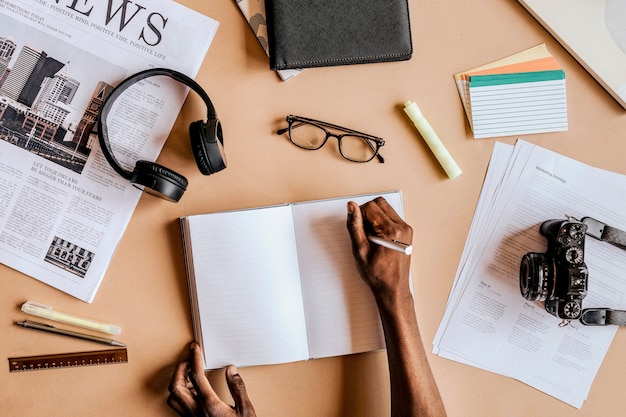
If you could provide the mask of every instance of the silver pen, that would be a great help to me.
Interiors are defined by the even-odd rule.
[[[27,320],[20,322],[16,322],[16,324],[24,328],[38,330],[61,335],[72,337],[104,344],[112,346],[125,347],[126,345],[120,342],[110,339],[105,338],[72,331],[58,328],[48,324]]]

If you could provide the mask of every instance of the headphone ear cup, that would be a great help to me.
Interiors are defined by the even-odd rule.
[[[198,168],[203,175],[209,175],[213,173],[208,158],[207,151],[204,141],[205,143],[204,135],[205,125],[203,121],[197,121],[190,124],[189,129],[189,133],[192,151]]]
[[[135,168],[130,179],[132,185],[146,192],[174,202],[178,202],[182,196],[187,187],[188,183],[187,179],[183,176],[168,168],[153,162],[141,160],[136,162]]]
[[[226,168],[225,156],[223,150],[223,142],[220,122],[216,119],[211,119],[207,124],[202,121],[197,121],[190,124],[189,129],[189,133],[192,151],[198,168],[203,175],[210,175]]]

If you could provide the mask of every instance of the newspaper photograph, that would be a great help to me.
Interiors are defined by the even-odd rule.
[[[194,78],[219,27],[216,21],[170,0],[133,2],[126,0],[0,0],[0,262],[29,276],[86,302],[92,302],[115,250],[141,196],[141,191],[113,171],[102,154],[95,130],[99,109],[115,86],[134,73],[151,68],[171,68]],[[120,162],[131,170],[137,159],[156,160],[186,99],[187,87],[169,78],[157,76],[135,84],[116,100],[107,121],[115,135],[110,137],[111,146]]]

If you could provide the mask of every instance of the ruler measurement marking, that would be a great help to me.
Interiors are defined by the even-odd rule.
[[[19,372],[35,370],[65,368],[111,364],[128,362],[127,349],[125,348],[103,350],[57,354],[8,358],[10,372]]]

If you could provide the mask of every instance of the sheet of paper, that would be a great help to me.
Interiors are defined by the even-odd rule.
[[[499,142],[495,142],[492,154],[476,208],[460,260],[448,301],[448,305],[455,304],[454,297],[456,293],[455,289],[457,284],[461,281],[459,277],[463,275],[464,268],[472,263],[470,260],[479,246],[476,242],[480,241],[479,235],[486,230],[483,223],[487,213],[489,213],[494,199],[492,198],[501,182],[503,176],[509,163],[513,150],[513,146]],[[437,342],[440,332],[444,329],[440,328],[435,340]],[[449,315],[452,310],[446,310],[444,314]]]
[[[202,338],[204,342],[205,364],[208,370],[232,364],[239,366],[261,365],[309,359],[297,259],[296,246],[290,206],[279,206],[249,210],[218,213],[207,216],[192,216],[188,217],[190,238],[193,243],[194,274],[196,278],[197,302],[201,307]]]
[[[560,320],[546,312],[542,303],[525,301],[519,291],[519,267],[522,256],[528,252],[546,252],[546,239],[538,233],[540,223],[549,219],[590,216],[621,228],[626,227],[626,218],[621,211],[626,201],[626,177],[588,166],[539,147],[519,140],[514,149],[496,146],[444,316],[434,342],[434,351],[442,356],[518,379],[576,407],[581,407],[616,331],[616,327],[588,327],[574,321],[565,327],[558,327]],[[626,308],[626,285],[621,278],[626,267],[626,252],[605,243],[586,238],[585,259],[590,272],[589,293],[583,303],[583,308],[598,307]]]
[[[356,269],[351,251],[351,244],[346,228],[347,202],[352,199],[360,205],[381,195],[402,215],[402,200],[400,192],[394,192],[354,198],[326,200],[322,205],[318,201],[313,204],[295,204],[293,208],[300,263],[301,278],[303,290],[311,356],[317,358],[382,349],[385,345],[377,307],[370,289],[360,277]]]

